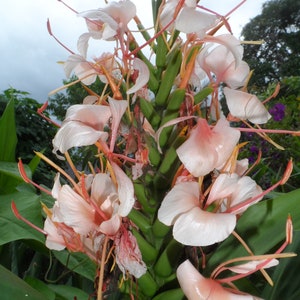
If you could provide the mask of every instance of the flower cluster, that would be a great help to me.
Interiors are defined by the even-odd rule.
[[[53,151],[58,157],[67,159],[74,173],[75,180],[53,164],[60,174],[67,176],[70,183],[61,185],[58,174],[50,195],[56,200],[52,208],[43,207],[47,216],[43,231],[46,235],[46,246],[51,249],[83,252],[104,268],[108,244],[114,251],[115,262],[124,275],[129,275],[146,280],[139,282],[140,293],[153,297],[168,279],[161,280],[157,274],[168,273],[167,269],[161,270],[159,255],[170,241],[168,230],[172,226],[172,239],[186,246],[206,247],[222,242],[232,234],[240,217],[248,208],[261,200],[265,194],[287,180],[291,166],[279,182],[265,191],[250,177],[248,159],[238,160],[241,133],[246,130],[257,133],[267,139],[266,133],[258,125],[267,123],[271,116],[261,100],[247,91],[247,83],[251,75],[249,67],[243,59],[243,48],[241,42],[231,34],[227,18],[200,6],[197,1],[167,0],[156,11],[157,19],[152,38],[144,29],[145,44],[140,45],[130,26],[134,20],[140,29],[142,24],[136,15],[136,6],[129,0],[110,3],[102,8],[78,13],[86,22],[88,31],[79,36],[77,54],[72,52],[63,65],[66,75],[75,74],[80,82],[86,87],[99,80],[106,86],[100,95],[91,91],[81,104],[69,106],[65,118],[53,140]],[[249,299],[255,299],[237,291],[224,290],[219,280],[205,278],[187,261],[180,265],[178,261],[171,268],[177,270],[178,280],[184,292],[189,299]],[[98,162],[89,172],[78,171],[73,164],[68,152],[73,147],[96,146]],[[111,53],[106,52],[90,59],[88,55],[90,39],[110,41],[114,47]],[[251,270],[256,271],[274,265],[273,257],[257,260]],[[224,95],[229,113],[225,115],[218,100]],[[231,121],[242,121],[246,125],[242,128],[231,128]],[[219,28],[227,27],[228,33],[218,34]],[[197,283],[190,289],[188,280]],[[149,59],[143,49],[150,49]],[[151,286],[142,284],[150,278]],[[98,300],[103,296],[99,287]],[[182,251],[180,258],[187,259]]]

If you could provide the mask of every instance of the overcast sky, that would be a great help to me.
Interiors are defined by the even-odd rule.
[[[76,45],[78,36],[86,31],[85,21],[69,10],[60,2],[56,0],[6,0],[0,11],[1,24],[0,29],[0,52],[1,56],[0,79],[0,92],[10,87],[29,92],[33,98],[41,102],[46,102],[49,92],[61,86],[65,75],[61,66],[56,62],[66,60],[69,53],[64,49],[48,34],[46,24],[49,17],[53,33],[73,51],[77,52]],[[261,13],[262,4],[266,0],[249,0],[231,16],[230,21],[234,35],[239,37],[241,28],[252,18]],[[200,4],[218,12],[223,15],[227,13],[241,1],[239,0],[201,0]],[[84,11],[105,6],[104,0],[65,0],[68,4],[78,11]],[[137,14],[147,27],[151,25],[151,0],[133,0],[137,6]],[[100,55],[109,43],[99,41],[98,45],[99,51],[91,54]]]

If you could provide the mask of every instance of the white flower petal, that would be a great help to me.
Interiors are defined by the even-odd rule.
[[[228,106],[230,112],[233,116],[243,120],[247,119],[251,122],[255,124],[262,124],[267,123],[271,116],[265,107],[259,99],[254,95],[249,94],[244,92],[230,89],[226,87],[224,89],[224,94],[226,98],[226,102]]]
[[[141,59],[137,58],[136,57],[133,61],[133,69],[138,71],[138,76],[135,83],[127,92],[127,94],[131,94],[136,92],[145,86],[149,80],[150,74],[150,72],[147,66]]]
[[[116,189],[109,175],[108,175],[104,173],[97,173],[94,178],[93,183],[92,181],[91,196],[92,198],[97,204],[100,207],[103,202],[112,194],[116,194]]]
[[[202,12],[198,11],[191,7],[184,7],[179,14],[175,22],[175,28],[180,31],[187,34],[195,32],[196,33],[200,32],[204,32],[215,25],[218,19],[216,16]]]
[[[52,221],[47,217],[44,223],[44,231],[47,232],[46,240],[45,244],[48,249],[60,251],[64,249],[65,249],[66,246],[65,241],[61,235],[59,235],[56,227]]]
[[[84,125],[80,122],[73,121],[67,123],[62,127],[59,130],[52,141],[53,145],[53,151],[55,154],[58,150],[62,153],[64,153],[73,147],[80,146],[87,146],[93,144],[100,139],[104,141],[108,138],[108,134],[105,132],[96,130],[91,127]]]
[[[101,130],[102,131],[105,125],[108,121],[112,114],[111,110],[108,106],[100,105],[79,104],[77,105],[73,105],[68,108],[64,122],[65,123],[68,121],[78,121],[93,128],[97,130]]]
[[[116,214],[106,221],[103,221],[100,225],[98,229],[100,231],[105,234],[109,236],[111,236],[115,235],[118,231],[121,225],[121,217],[117,214]]]
[[[118,165],[112,162],[111,163],[117,181],[118,187],[118,193],[120,204],[118,211],[118,214],[123,217],[127,216],[130,212],[133,206],[135,201],[134,194],[134,188],[132,182],[129,178]]]
[[[255,261],[250,261],[244,264],[242,264],[225,268],[233,272],[240,274],[245,274],[256,269],[258,265],[262,264],[263,262],[267,260],[253,260]],[[272,259],[262,268],[266,269],[264,268],[269,268],[275,266],[279,264],[279,261],[276,259]]]
[[[94,217],[95,213],[93,208],[80,196],[68,185],[64,185],[61,190],[57,201],[57,205],[55,210],[53,210],[53,220],[56,221],[62,222],[69,226],[73,228],[74,231],[80,234],[86,235],[92,230],[96,228],[96,224],[94,222]],[[58,214],[59,220],[56,219],[56,214]]]
[[[173,235],[176,240],[185,245],[196,246],[207,246],[222,241],[228,237],[234,229],[236,224],[236,219],[235,215],[229,214],[213,213],[201,210],[199,207],[196,207],[191,210],[179,216],[174,225],[173,230]]]
[[[199,199],[199,186],[197,182],[184,182],[178,184],[174,186],[168,194],[164,198],[160,207],[158,211],[158,219],[163,223],[168,226],[173,225],[178,215],[188,211],[194,207],[198,205]]]

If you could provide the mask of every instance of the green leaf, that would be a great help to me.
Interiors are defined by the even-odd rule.
[[[92,281],[94,281],[94,279],[96,275],[96,264],[91,260],[90,260],[88,256],[82,253],[71,253],[66,250],[62,251],[53,251],[54,256],[64,265],[69,269],[79,274]]]
[[[242,216],[239,220],[235,230],[245,241],[252,251],[256,254],[262,254],[269,253],[285,239],[286,230],[285,230],[287,217],[289,213],[293,221],[294,230],[300,230],[300,208],[298,210],[300,198],[300,189],[287,193],[276,198],[263,201],[250,207]],[[212,270],[219,264],[232,258],[246,256],[248,254],[239,242],[232,235],[217,248],[207,263],[207,268],[205,272],[208,276]]]
[[[1,300],[11,300],[15,299],[20,300],[47,300],[50,299],[44,296],[44,295],[33,288],[24,281],[2,266],[0,264],[0,282]]]
[[[18,192],[8,195],[0,196],[0,225],[1,223],[0,232],[0,245],[2,245],[15,240],[24,239],[32,239],[44,242],[44,236],[36,230],[32,228],[26,224],[22,221],[17,219],[13,213],[11,207],[11,202],[14,201],[18,210],[22,216],[40,228],[43,227],[43,224],[41,212],[41,208],[39,200],[39,196],[34,193],[30,192],[23,191],[22,193]]]
[[[12,99],[7,105],[5,110],[1,118],[0,119],[0,161],[8,161],[12,162],[15,161],[15,152],[17,141],[16,128],[15,121],[14,102]]]
[[[56,299],[55,294],[55,292],[51,289],[43,282],[35,278],[31,277],[26,277],[25,280],[29,285],[38,291],[42,294],[49,300],[54,300]]]
[[[71,286],[63,285],[57,285],[49,284],[48,287],[52,289],[56,294],[56,300],[68,300],[72,299],[81,300],[85,300],[90,299],[90,295],[89,295],[80,289]]]

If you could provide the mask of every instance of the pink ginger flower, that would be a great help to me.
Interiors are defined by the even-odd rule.
[[[213,184],[204,208],[201,205],[200,199],[199,184],[193,181],[189,182],[180,182],[173,187],[164,198],[158,212],[158,217],[161,222],[168,226],[173,225],[173,235],[176,240],[185,245],[198,246],[207,246],[222,241],[228,237],[234,229],[236,224],[236,214],[242,213],[251,205],[262,199],[259,195],[262,194],[262,189],[248,176],[240,177],[236,174],[220,174]],[[204,210],[213,203],[217,203],[218,212],[211,212]],[[249,203],[245,201],[255,198],[254,202]],[[234,207],[238,205],[239,208],[235,210]],[[240,205],[245,202],[245,205]]]
[[[224,90],[224,94],[226,98],[226,102],[230,111],[231,115],[242,120],[247,120],[247,119],[251,122],[255,124],[265,124],[271,117],[268,111],[259,99],[254,95],[244,92],[232,89],[225,87]]]
[[[197,6],[197,0],[185,0],[182,7],[176,16],[174,15],[177,9],[179,2],[178,0],[169,0],[163,7],[160,18],[161,27],[165,27],[169,24],[171,25],[167,27],[169,31],[175,29],[187,34],[196,33],[200,38],[204,37],[206,31],[216,25],[219,20],[215,15],[210,14],[206,13],[196,10]],[[170,24],[174,16],[175,18],[175,23]]]
[[[86,54],[88,46],[88,42],[90,38],[108,40],[114,40],[117,36],[121,36],[128,31],[127,26],[131,19],[135,18],[136,12],[136,5],[128,0],[116,2],[114,1],[109,3],[106,7],[88,11],[80,13],[79,16],[84,17],[86,20],[89,32],[83,34],[79,37],[78,44],[78,48],[81,54]]]
[[[196,126],[192,129],[188,138],[176,151],[180,160],[191,174],[196,177],[203,176],[216,169],[220,169],[225,163],[230,156],[240,137],[240,131],[230,127],[228,122],[224,119],[220,119],[215,126],[211,129],[206,120],[199,118]]]
[[[135,277],[139,278],[147,272],[147,268],[144,262],[143,262],[141,253],[137,243],[136,239],[130,231],[129,231],[123,226],[114,240],[115,248],[116,262],[125,277],[127,271],[128,272]]]
[[[234,229],[236,224],[236,218],[234,214],[208,212],[200,208],[199,203],[200,194],[199,191],[199,186],[197,182],[181,182],[173,187],[164,198],[158,212],[158,219],[167,226],[173,225],[173,235],[175,240],[185,245],[198,246],[207,246],[222,241],[228,237]]]
[[[100,57],[94,58],[93,62],[86,60],[85,56],[74,54],[70,55],[67,60],[64,64],[64,70],[67,77],[71,77],[70,76],[73,71],[80,81],[86,85],[89,85],[95,82],[98,76],[103,83],[107,83],[108,81],[105,75],[104,76],[103,68],[114,78],[118,80],[122,78],[121,72],[118,65],[115,60],[112,54],[108,53],[103,53]]]
[[[177,272],[177,277],[180,285],[184,293],[189,300],[243,300],[241,299],[250,300],[256,300],[261,299],[254,296],[237,291],[224,288],[218,281],[210,278],[206,278],[201,275],[195,267],[191,264],[189,260],[186,260],[178,267]]]
[[[244,86],[249,75],[250,70],[248,64],[241,60],[243,53],[243,48],[240,43],[240,41],[230,34],[219,36],[213,39],[214,43],[208,43],[202,50],[197,57],[197,60],[200,66],[206,73],[212,82],[212,74],[216,75],[216,85],[218,85],[222,82],[231,88],[234,89]],[[219,45],[215,46],[218,41]]]
[[[88,199],[79,194],[68,185],[61,186],[59,182],[59,175],[56,179],[52,192],[53,196],[56,200],[53,210],[52,221],[63,223],[72,228],[77,233],[85,237],[92,236],[96,236],[100,233],[110,236],[114,236],[118,231],[121,225],[122,218],[128,215],[134,203],[134,191],[132,183],[125,173],[114,163],[112,165],[115,176],[116,175],[117,187],[108,174],[100,173],[95,175],[91,187],[91,192]]]
[[[108,133],[103,130],[105,126],[112,116],[112,131],[114,135],[116,134],[120,121],[127,107],[127,101],[123,100],[116,100],[109,98],[110,106],[98,105],[87,105],[89,104],[75,105],[71,106],[67,111],[66,117],[61,127],[58,131],[53,140],[53,144],[54,148],[53,151],[55,154],[58,150],[62,153],[64,153],[73,147],[92,145],[99,140],[106,141],[108,137]],[[113,142],[115,141],[115,136],[114,137]]]

